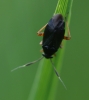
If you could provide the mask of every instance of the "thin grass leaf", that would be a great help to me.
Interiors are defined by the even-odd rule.
[[[52,66],[50,62],[50,60],[45,59],[41,61],[39,65],[39,69],[38,70],[40,71],[37,71],[36,76],[34,80],[35,84],[34,82],[31,90],[31,91],[29,95],[28,100],[55,100],[56,96],[57,86],[59,82],[57,77],[56,77],[52,68]],[[69,23],[70,15],[70,10],[72,6],[70,5],[73,0],[58,0],[58,3],[56,9],[54,13],[54,15],[58,13],[59,13],[63,14],[64,18],[68,12],[68,15],[66,19]],[[54,58],[53,59],[55,65],[57,70],[60,71],[62,63],[63,55],[64,53],[64,49],[61,50],[60,49],[58,53],[57,51],[57,56]],[[67,30],[66,31],[67,33]],[[38,77],[40,78],[37,78]]]

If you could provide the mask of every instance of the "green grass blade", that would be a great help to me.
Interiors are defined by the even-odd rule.
[[[38,70],[36,74],[36,76],[34,80],[34,81],[30,94],[28,98],[28,100],[55,100],[56,96],[57,86],[59,82],[57,81],[59,81],[55,74],[51,64],[50,61],[50,60],[44,58],[40,63],[39,66]],[[55,11],[54,14],[60,13],[63,14],[64,18],[67,14],[68,12],[67,20],[69,24],[69,22],[71,14],[71,9],[73,0],[58,0],[57,6]],[[54,58],[53,59],[54,62],[57,70],[60,71],[62,63],[63,56],[64,52],[64,49],[62,49],[57,52],[57,56]],[[66,31],[67,33],[67,30]]]

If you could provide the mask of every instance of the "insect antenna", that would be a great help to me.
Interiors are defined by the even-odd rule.
[[[24,65],[17,67],[10,71],[12,72],[20,68],[26,67],[35,63],[39,61],[43,58],[44,58],[43,55],[42,57],[32,62],[30,62]]]
[[[50,59],[51,63],[56,74],[58,78],[61,82],[65,88],[67,91],[67,89],[64,83],[60,77],[59,73],[58,73],[52,60],[53,59]]]

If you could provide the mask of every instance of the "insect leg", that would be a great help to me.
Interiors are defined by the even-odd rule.
[[[61,43],[59,48],[62,48],[63,46],[63,44]]]
[[[56,54],[53,55],[56,56]]]
[[[43,53],[44,52],[42,48],[41,50],[39,51]],[[42,41],[38,44],[42,45]]]
[[[70,40],[71,39],[70,30],[67,22],[66,21],[66,25],[68,29],[68,36],[64,36],[65,41],[66,40]]]
[[[39,51],[43,53],[44,52],[42,48],[41,50]]]
[[[65,22],[68,18],[68,16],[69,12],[67,12],[65,16]]]
[[[47,25],[47,24],[44,26],[37,32],[38,36],[43,36],[44,33],[42,31],[44,30]]]
[[[38,44],[42,45],[42,41]]]
[[[39,32],[38,34],[37,32],[38,36],[43,36],[45,34],[43,32]]]

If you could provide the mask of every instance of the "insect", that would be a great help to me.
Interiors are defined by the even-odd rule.
[[[38,36],[43,36],[43,40],[39,43],[42,45],[43,50],[43,54],[42,55],[46,58],[48,59],[53,57],[51,56],[54,55],[58,50],[58,49],[62,47],[61,44],[63,39],[68,40],[70,40],[70,36],[71,38],[69,29],[68,24],[69,23],[66,23],[68,28],[69,33],[68,31],[68,36],[64,36],[65,32],[65,22],[63,18],[62,14],[57,14],[53,16],[48,23],[37,32],[38,34]],[[41,31],[44,30],[44,32]]]
[[[37,32],[38,36],[43,36],[43,38],[41,42],[40,41],[40,45],[42,45],[42,54],[43,56],[37,60],[34,61],[18,67],[12,70],[13,71],[19,68],[25,67],[35,63],[36,62],[37,62],[43,58],[44,57],[48,59],[50,59],[51,62],[55,72],[57,76],[60,80],[64,86],[66,88],[65,84],[64,84],[59,75],[56,69],[55,68],[54,63],[52,61],[53,55],[55,55],[55,53],[59,50],[57,49],[62,48],[62,41],[63,39],[68,40],[70,40],[71,36],[70,37],[70,32],[68,25],[67,21],[66,23],[65,21],[62,14],[57,14],[53,16],[45,26],[44,26]],[[68,29],[68,36],[65,36],[65,27],[67,27]]]

